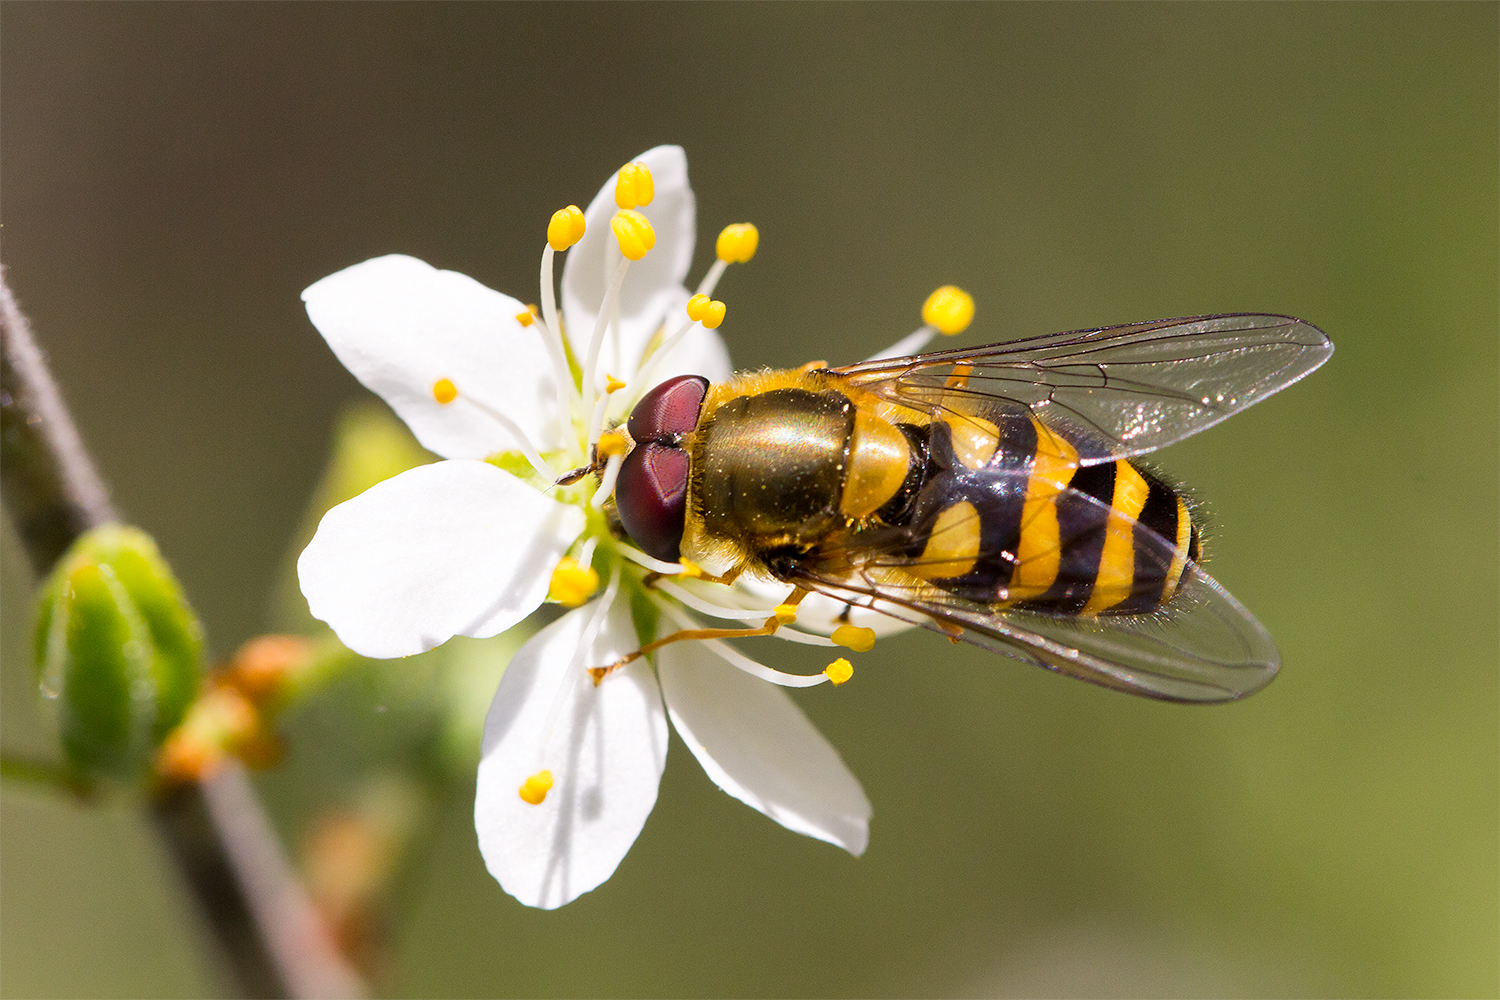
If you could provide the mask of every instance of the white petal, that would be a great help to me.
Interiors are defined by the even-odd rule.
[[[649,219],[656,233],[655,248],[630,266],[622,288],[620,306],[621,338],[607,341],[601,356],[601,369],[628,381],[647,343],[666,320],[675,330],[675,305],[687,299],[683,284],[692,260],[695,241],[695,198],[688,181],[686,155],[679,146],[658,146],[635,159],[646,164],[652,173],[655,193],[652,203],[637,209]],[[574,354],[581,359],[586,355],[596,318],[620,253],[609,223],[617,210],[614,194],[616,177],[612,175],[585,211],[586,229],[584,238],[567,253],[561,287],[565,323]]]
[[[859,784],[835,750],[783,690],[716,661],[685,643],[663,648],[658,655],[658,672],[673,725],[717,786],[791,830],[833,843],[858,856],[866,848],[871,807]]]
[[[487,717],[475,807],[476,832],[487,868],[506,891],[525,904],[549,909],[561,906],[609,878],[639,834],[655,802],[666,755],[668,731],[657,684],[643,659],[609,675],[595,686],[585,669],[607,664],[638,647],[627,600],[618,600],[609,608],[592,643],[586,638],[597,604],[572,611],[529,641],[508,665]],[[555,784],[540,805],[530,805],[518,796],[525,779],[543,769],[551,770]]]
[[[482,638],[498,634],[528,616],[545,598],[554,566],[585,527],[580,509],[551,500],[507,473],[483,461],[450,460],[408,470],[329,510],[298,562],[299,579],[312,615],[328,623],[346,646],[363,655],[384,658],[428,651],[456,634]]]
[[[362,383],[387,401],[427,449],[448,458],[483,458],[498,451],[517,450],[514,436],[470,400],[500,409],[523,430],[539,452],[556,448],[562,441],[552,369],[537,326],[523,327],[515,317],[526,308],[518,301],[457,272],[440,270],[410,256],[390,255],[363,262],[318,281],[302,293],[309,316],[339,359]],[[434,398],[433,385],[444,378],[454,383],[459,399],[443,405]]]

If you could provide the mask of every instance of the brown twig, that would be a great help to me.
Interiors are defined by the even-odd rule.
[[[254,997],[356,997],[366,995],[366,986],[338,948],[297,877],[243,769],[233,763],[197,783],[177,786],[152,803],[152,819],[174,864],[186,882],[236,978],[236,994]],[[3,342],[3,370],[0,374],[0,475],[4,501],[37,574],[43,576],[82,532],[118,518],[37,345],[0,269],[0,338]]]

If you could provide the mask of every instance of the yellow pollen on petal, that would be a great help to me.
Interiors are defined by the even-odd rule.
[[[857,652],[867,652],[873,648],[875,641],[875,633],[871,628],[848,625],[843,625],[834,630],[830,638],[837,645],[845,647]]]
[[[793,623],[796,619],[797,615],[797,610],[796,605],[788,604],[781,604],[775,607],[773,613],[779,624],[785,625]]]
[[[444,378],[436,381],[432,387],[432,393],[435,400],[440,404],[446,405],[455,400],[458,395],[457,388],[451,380]]]
[[[633,209],[638,206],[649,205],[654,197],[654,181],[649,169],[644,163],[637,161],[628,164],[621,168],[617,176],[615,195],[617,206],[622,209]]]
[[[528,305],[525,311],[517,313],[515,317],[522,327],[530,327],[533,323],[536,317],[536,306],[532,305]]]
[[[631,261],[641,260],[655,245],[655,234],[650,222],[644,215],[632,209],[622,209],[612,218],[611,227],[619,243],[622,254]]]
[[[585,220],[582,211],[575,205],[570,205],[552,214],[547,231],[548,243],[554,251],[561,252],[576,244],[585,234]]]
[[[548,594],[549,598],[568,607],[579,607],[589,599],[597,590],[599,585],[599,575],[592,567],[583,567],[575,560],[570,557],[563,557],[552,573]]]
[[[627,383],[618,379],[613,376],[606,373],[607,384],[606,387],[606,393],[611,394],[625,387]]]
[[[922,321],[945,335],[953,335],[963,331],[969,326],[974,316],[975,304],[972,296],[953,285],[945,285],[935,290],[926,300],[922,308]]]
[[[751,223],[740,223],[727,226],[719,234],[716,244],[716,256],[727,263],[746,263],[753,257],[758,247],[758,229]]]
[[[519,789],[519,795],[521,799],[531,805],[538,805],[543,802],[554,783],[552,774],[550,770],[543,770],[526,778],[524,782]]]
[[[852,665],[847,658],[839,658],[828,665],[823,672],[835,686],[845,683],[852,677],[853,672]]]
[[[680,558],[679,563],[681,567],[681,575],[690,578],[702,578],[704,574],[701,568],[686,558]]]
[[[602,434],[596,446],[598,458],[606,458],[625,454],[628,449],[628,443],[625,435],[618,431],[609,431]]]

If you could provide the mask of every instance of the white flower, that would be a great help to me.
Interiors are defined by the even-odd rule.
[[[695,203],[680,147],[652,148],[603,187],[582,217],[585,232],[567,254],[559,316],[552,285],[553,247],[543,250],[540,313],[467,277],[397,255],[370,260],[323,279],[302,294],[311,319],[348,370],[395,408],[423,445],[446,459],[402,474],[329,511],[297,565],[309,606],[352,650],[373,657],[399,657],[431,649],[455,635],[490,637],[526,619],[551,594],[579,605],[604,581],[603,594],[563,615],[519,650],[505,672],[487,718],[475,809],[479,845],[489,869],[509,894],[530,905],[553,909],[607,880],[636,838],[654,804],[668,745],[667,718],[719,787],[787,827],[862,854],[871,809],[855,777],[779,685],[810,686],[830,677],[780,674],[718,641],[671,644],[597,679],[588,670],[616,663],[661,633],[700,625],[688,609],[725,618],[761,618],[788,593],[765,582],[728,589],[678,578],[645,588],[645,567],[680,572],[686,567],[656,563],[613,534],[603,511],[620,457],[611,458],[601,477],[559,487],[558,474],[590,463],[602,429],[624,417],[643,390],[672,375],[690,373],[722,382],[731,372],[718,334],[688,319],[686,277],[694,250]],[[613,234],[617,183],[654,230],[655,246],[628,265]],[[799,616],[831,626],[840,606],[810,597]],[[577,208],[555,216],[559,249],[577,238]],[[727,262],[720,258],[698,288],[710,296]],[[572,376],[562,341],[563,330],[584,377]],[[798,641],[829,645],[823,636],[783,629]],[[639,218],[623,211],[626,231],[643,232]]]

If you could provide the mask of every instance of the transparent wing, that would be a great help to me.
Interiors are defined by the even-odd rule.
[[[1102,617],[1090,620],[1057,618],[1019,612],[995,612],[951,597],[935,599],[910,592],[882,592],[857,577],[835,578],[799,572],[791,581],[845,603],[870,609],[1028,663],[1112,689],[1165,701],[1206,703],[1236,700],[1260,690],[1273,679],[1279,667],[1279,654],[1264,627],[1218,583],[1190,563],[1170,612],[1164,616]]]
[[[779,578],[854,606],[867,608],[1038,666],[1120,691],[1168,701],[1211,702],[1243,698],[1268,684],[1279,668],[1279,654],[1267,630],[1245,607],[1193,562],[1184,563],[1178,589],[1163,609],[1147,613],[1105,613],[1087,617],[997,607],[999,602],[1024,596],[1001,588],[1016,557],[981,547],[975,567],[1003,567],[993,591],[993,602],[977,598],[960,580],[945,580],[942,587],[923,578],[924,557],[911,554],[913,530],[893,528],[850,539],[847,547],[831,546],[772,568]],[[1067,548],[1088,531],[1102,531],[1110,520],[1129,528],[1141,563],[1155,573],[1155,595],[1176,553],[1175,544],[1084,494],[1066,489],[1059,497],[1073,509],[1071,534],[1060,535],[1058,548]],[[952,521],[942,530],[962,532],[963,524]],[[1033,552],[1031,558],[1043,560],[1047,553]]]
[[[1232,314],[1157,321],[1046,336],[987,346],[867,362],[825,371],[885,400],[932,416],[981,414],[998,424],[1034,415],[1075,446],[1082,466],[1150,452],[1211,426],[1306,376],[1330,358],[1334,346],[1318,328],[1292,317],[1262,314]]]

